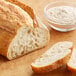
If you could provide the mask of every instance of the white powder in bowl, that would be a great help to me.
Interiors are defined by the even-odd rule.
[[[53,7],[47,10],[48,17],[51,18],[49,19],[56,23],[62,25],[75,25],[76,23],[76,8],[71,6],[56,6],[58,7]]]

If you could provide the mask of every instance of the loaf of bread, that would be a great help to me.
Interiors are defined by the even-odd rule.
[[[74,48],[72,52],[71,58],[70,59],[68,63],[67,64],[68,69],[71,71],[76,73],[76,48]]]
[[[36,73],[43,73],[51,71],[58,68],[67,63],[71,54],[71,48],[73,48],[73,43],[72,42],[64,41],[63,42],[59,42],[54,45],[47,51],[37,59],[31,64],[32,68],[32,70]]]
[[[50,35],[48,31],[44,29],[39,27],[35,27],[34,29],[33,24],[33,17],[29,15],[27,11],[26,13],[26,9],[25,12],[23,9],[16,5],[6,1],[2,0],[0,0],[0,55],[2,55],[6,57],[10,60],[14,59],[28,53],[37,49],[39,49],[47,45],[50,39]]]

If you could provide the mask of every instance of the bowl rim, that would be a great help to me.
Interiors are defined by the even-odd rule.
[[[63,3],[72,4],[76,4],[74,1],[69,1],[71,2],[65,1],[55,1],[48,3],[44,8],[44,15],[46,19],[50,22],[54,24],[57,24],[59,26],[64,25],[62,26],[66,26],[66,25],[57,23],[53,21],[51,21],[49,17],[47,15],[47,9],[50,5],[58,3]],[[75,25],[71,25],[69,26],[74,26]],[[71,5],[67,5],[65,6],[69,6]],[[70,25],[67,25],[68,26]]]

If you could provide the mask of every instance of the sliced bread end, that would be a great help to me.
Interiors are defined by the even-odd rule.
[[[72,52],[71,58],[70,59],[68,63],[67,64],[68,70],[69,70],[76,73],[76,48],[74,48]]]
[[[48,72],[58,68],[67,63],[69,60],[71,55],[71,49],[69,49],[73,47],[73,45],[70,46],[70,44],[73,44],[71,42],[66,42],[64,41],[64,42],[59,42],[52,46],[49,50],[47,51],[39,58],[37,60],[35,60],[36,61],[31,64],[32,69],[35,73],[45,73],[45,72]],[[68,44],[67,46],[68,46],[67,48],[66,45],[63,44]],[[70,46],[70,47],[69,47]]]
[[[31,64],[32,70],[36,73],[44,73],[55,70],[56,69],[66,64],[69,60],[71,53],[68,54],[68,55],[61,59],[52,64],[47,64],[47,66],[43,66],[43,67],[36,66],[33,64]]]

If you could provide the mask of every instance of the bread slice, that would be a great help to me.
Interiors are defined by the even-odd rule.
[[[67,64],[68,69],[71,71],[76,73],[76,48],[74,48],[72,52],[71,58],[70,59],[68,63]]]
[[[51,71],[58,68],[67,63],[71,54],[71,49],[69,49],[73,47],[73,43],[72,42],[64,41],[63,42],[59,42],[54,45],[47,51],[37,59],[31,64],[32,68],[33,71],[37,73],[43,73]]]

